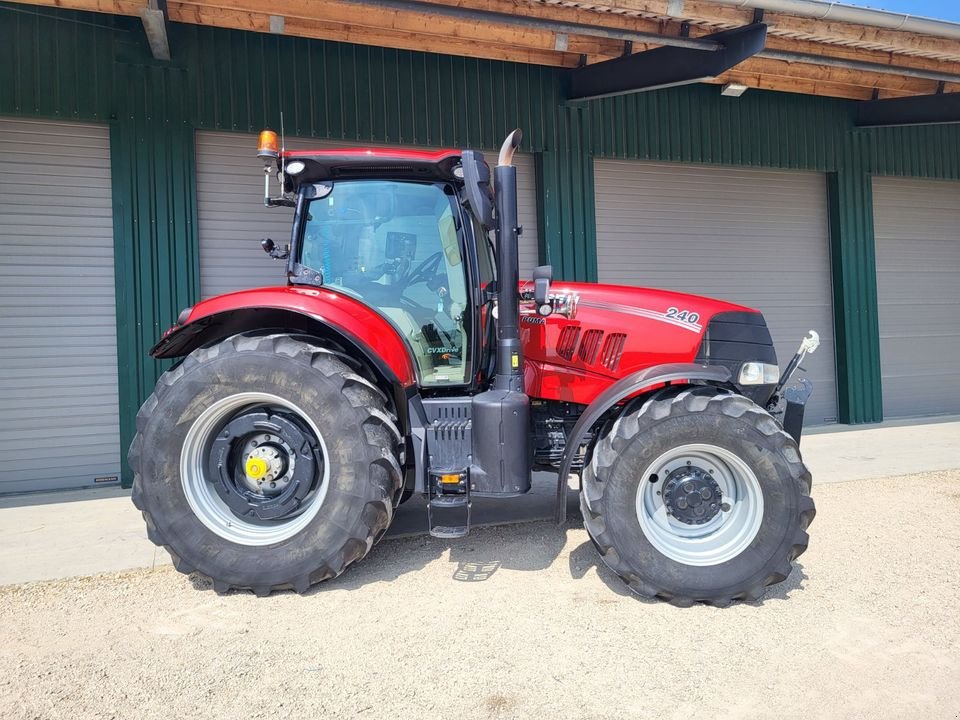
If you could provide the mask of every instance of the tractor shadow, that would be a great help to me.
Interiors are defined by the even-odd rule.
[[[658,605],[664,601],[643,598],[630,591],[624,581],[605,565],[593,544],[588,540],[573,550],[569,556],[570,574],[575,579],[582,579],[593,569],[598,577],[612,592],[622,596],[632,597],[638,602],[645,604]],[[803,584],[808,578],[802,563],[795,562],[792,567],[792,571],[785,581],[770,587],[758,601],[732,603],[728,609],[739,607],[759,607],[770,602],[780,600],[788,600],[793,591],[803,591]]]
[[[309,595],[338,590],[359,590],[369,585],[396,580],[406,574],[419,572],[439,559],[446,559],[450,569],[445,573],[451,582],[478,583],[489,581],[501,570],[536,572],[545,570],[555,562],[567,544],[567,532],[571,525],[560,526],[550,521],[532,520],[528,522],[476,527],[468,537],[452,540],[437,539],[426,535],[383,540],[365,559],[358,562],[337,579],[319,584],[309,591]]]
[[[541,571],[552,565],[567,543],[567,528],[581,526],[578,494],[570,489],[567,498],[568,525],[559,526],[553,521],[556,499],[556,474],[535,473],[531,492],[522,497],[510,499],[475,498],[473,502],[471,533],[464,538],[449,540],[430,537],[427,533],[426,507],[422,498],[414,497],[398,509],[392,526],[384,540],[375,547],[368,556],[332,582],[322,583],[309,592],[321,592],[326,589],[357,589],[371,582],[388,582],[408,573],[416,572],[445,555],[453,566],[450,576],[453,581],[469,583],[486,582],[502,569],[528,571]]]

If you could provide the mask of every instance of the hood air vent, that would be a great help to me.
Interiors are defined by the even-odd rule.
[[[614,333],[607,336],[601,353],[600,362],[604,367],[611,371],[615,371],[619,366],[625,343],[626,335],[621,333]]]
[[[557,343],[556,349],[559,356],[569,361],[572,359],[576,350],[580,335],[580,328],[576,326],[567,326],[561,330]]]
[[[579,350],[579,357],[585,364],[592,364],[596,359],[604,333],[603,331],[593,329],[585,332]]]

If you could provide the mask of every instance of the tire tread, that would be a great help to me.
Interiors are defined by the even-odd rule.
[[[594,449],[591,462],[584,468],[581,497],[581,506],[585,526],[604,563],[625,582],[632,591],[643,597],[664,600],[676,606],[685,607],[697,602],[724,607],[737,600],[754,601],[762,597],[767,587],[785,580],[792,570],[790,564],[808,548],[809,538],[806,530],[816,514],[814,502],[810,495],[811,475],[801,459],[796,443],[769,414],[746,397],[725,391],[704,392],[700,387],[660,399],[654,396],[641,403],[635,401],[627,406],[619,417],[602,431]],[[730,418],[747,418],[755,428],[771,440],[775,448],[788,463],[791,475],[799,487],[801,497],[799,509],[800,523],[787,556],[776,561],[776,569],[769,573],[763,582],[736,593],[692,597],[676,595],[636,575],[615,549],[604,518],[604,479],[620,453],[618,447],[630,441],[639,433],[657,423],[684,414],[703,412],[713,407]]]
[[[132,501],[144,517],[149,540],[169,553],[176,569],[183,574],[194,574],[211,582],[216,593],[222,594],[234,589],[252,590],[257,596],[266,596],[275,591],[290,589],[302,594],[316,583],[339,576],[350,564],[364,557],[388,528],[393,516],[394,500],[402,490],[403,476],[398,458],[403,439],[385,394],[371,382],[359,375],[333,351],[305,337],[282,334],[257,335],[240,333],[214,346],[199,348],[161,376],[154,390],[139,410],[136,421],[137,432],[128,452],[128,460],[134,473]],[[338,559],[334,567],[324,564],[279,583],[241,586],[210,576],[185,563],[162,534],[151,516],[144,494],[144,481],[141,472],[143,453],[143,434],[166,392],[180,381],[188,371],[225,353],[243,353],[266,352],[282,356],[315,368],[328,378],[337,378],[346,404],[355,410],[364,429],[362,440],[367,447],[362,456],[369,458],[370,472],[372,490],[378,498],[367,503],[358,522],[354,523],[355,532],[333,556]]]

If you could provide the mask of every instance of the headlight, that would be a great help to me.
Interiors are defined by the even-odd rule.
[[[288,163],[287,163],[284,169],[285,173],[289,175],[295,175],[301,173],[305,168],[305,163],[302,161],[294,160]]]
[[[779,369],[777,365],[758,362],[746,362],[741,366],[738,384],[747,386],[758,385],[775,384],[779,379]]]

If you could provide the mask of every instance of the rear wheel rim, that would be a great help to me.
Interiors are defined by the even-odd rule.
[[[763,494],[755,473],[738,455],[724,448],[707,444],[686,444],[665,452],[648,465],[641,476],[636,498],[636,513],[642,533],[655,549],[672,560],[690,566],[713,566],[729,561],[741,554],[757,536],[763,519]],[[688,498],[703,503],[701,516],[694,519]],[[717,488],[722,496],[715,498]]]
[[[228,541],[244,546],[266,546],[282,542],[296,535],[309,525],[323,505],[329,486],[329,458],[324,440],[316,425],[303,410],[293,403],[270,393],[246,392],[222,398],[203,411],[188,429],[182,448],[180,466],[183,491],[190,507],[197,519],[209,530]],[[319,458],[317,470],[309,480],[302,502],[297,505],[295,512],[270,520],[241,515],[225,501],[222,485],[218,488],[219,478],[211,473],[211,450],[219,435],[233,420],[260,409],[282,413],[300,429]],[[297,451],[282,437],[278,437],[267,454],[260,458],[270,461],[276,453]],[[239,441],[242,446],[238,450],[244,459],[250,455],[250,438]],[[250,486],[250,478],[236,477],[234,481],[240,489]],[[295,467],[298,459],[292,454],[288,465]],[[256,434],[250,437],[260,441],[262,435]]]

